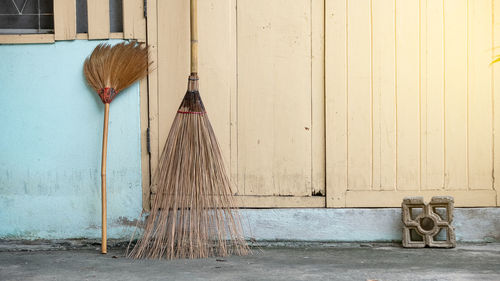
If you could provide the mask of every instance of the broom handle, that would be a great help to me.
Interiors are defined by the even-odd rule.
[[[108,125],[109,113],[109,109],[110,103],[105,103],[104,123],[103,130],[103,140],[102,151],[101,174],[101,183],[102,205],[102,231],[101,254],[107,254],[107,214],[106,191],[106,169],[107,147]]]
[[[198,36],[197,13],[197,0],[191,0],[190,3],[190,21],[191,43],[191,73],[193,74],[197,74],[198,72]]]

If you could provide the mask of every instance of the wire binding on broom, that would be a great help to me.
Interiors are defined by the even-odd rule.
[[[197,114],[201,115],[206,114],[205,110],[204,112],[200,112],[184,111],[178,110],[177,113],[184,114]]]

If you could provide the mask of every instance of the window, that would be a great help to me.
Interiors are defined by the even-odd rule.
[[[123,32],[123,5],[122,0],[110,0],[109,4],[110,10],[110,32]]]
[[[132,39],[145,43],[146,37],[146,20],[144,12],[144,6],[145,0],[0,0],[0,44],[52,43],[56,41],[81,39],[79,40]]]
[[[54,33],[53,0],[0,0],[0,34],[33,34]]]
[[[88,21],[87,16],[88,18],[87,5],[87,1],[85,0],[77,0],[76,3],[76,24],[77,24],[76,28],[76,32],[79,33],[87,33],[88,31]]]

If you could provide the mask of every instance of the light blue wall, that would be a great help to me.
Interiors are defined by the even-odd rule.
[[[52,44],[16,45],[0,45],[0,238],[21,238],[25,239],[46,238],[100,238],[100,172],[103,112],[104,107],[97,95],[87,86],[82,73],[82,66],[85,58],[100,41],[79,41],[59,42]],[[136,83],[117,97],[111,104],[107,171],[108,193],[108,237],[119,238],[128,236],[131,230],[125,223],[139,217],[141,208],[140,125],[139,87]],[[119,40],[108,41],[116,44]]]

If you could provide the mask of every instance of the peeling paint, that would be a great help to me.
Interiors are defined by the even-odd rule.
[[[118,218],[115,222],[116,224],[124,226],[129,226],[134,227],[138,226],[139,227],[143,225],[144,221],[140,221],[137,219],[132,219],[132,220],[126,217],[120,216],[122,217],[118,217]]]

